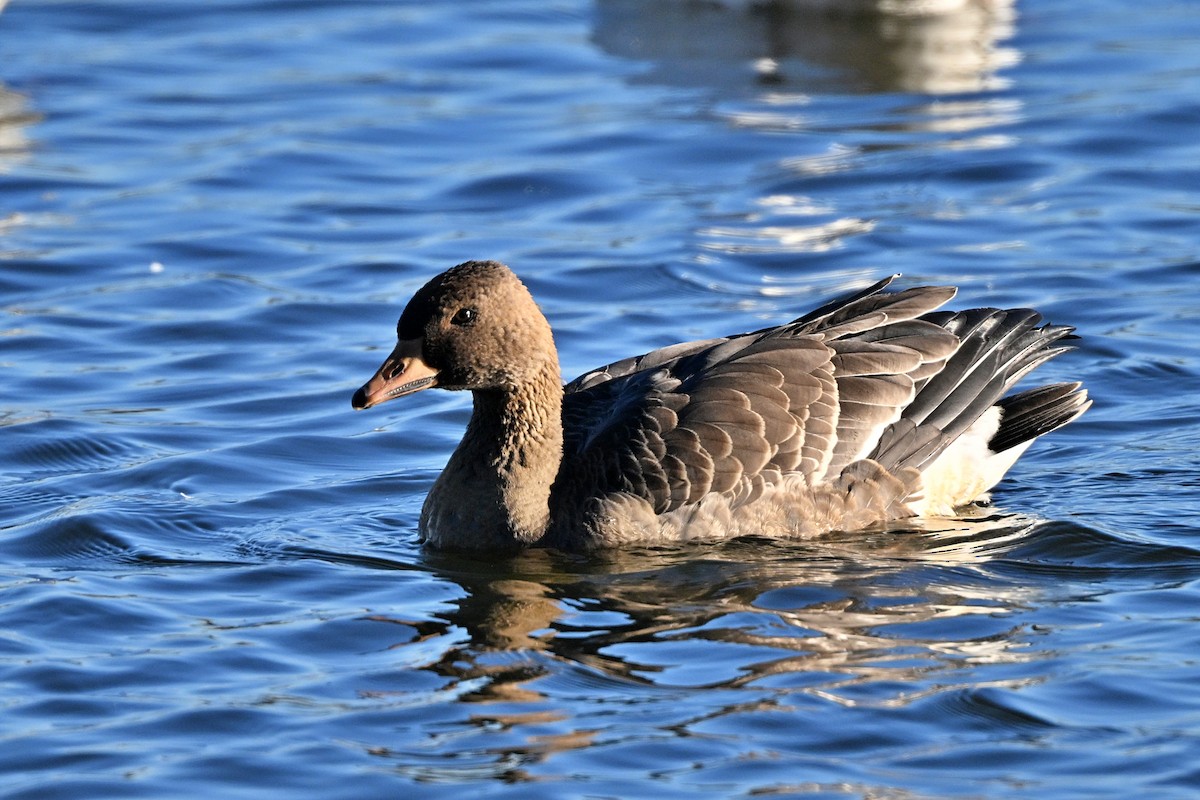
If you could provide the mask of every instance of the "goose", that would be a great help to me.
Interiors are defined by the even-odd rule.
[[[1026,373],[1070,348],[1073,327],[1045,324],[1033,309],[936,310],[956,294],[955,287],[927,286],[885,292],[895,275],[777,327],[674,345],[599,367],[563,385],[551,327],[524,284],[507,266],[495,261],[468,261],[437,275],[416,292],[399,317],[395,349],[351,400],[359,410],[434,387],[472,392],[473,410],[464,435],[425,498],[418,524],[419,539],[432,548],[504,553],[536,545],[574,551],[754,536],[802,538],[867,529],[910,517],[949,517],[981,501],[1033,441],[1079,417],[1091,404],[1080,382],[1057,383],[1007,394]]]

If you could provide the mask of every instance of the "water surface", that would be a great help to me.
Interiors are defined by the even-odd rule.
[[[0,16],[0,676],[0,793],[9,798],[510,796],[519,797],[1187,797],[1200,785],[1198,465],[1200,446],[1200,165],[1200,14],[1181,2],[968,2],[939,14],[820,13],[799,3],[595,2],[15,1]],[[910,284],[955,282],[962,304],[1033,306],[1082,333],[1079,349],[1038,371],[1047,380],[1083,379],[1097,403],[1085,417],[1031,449],[979,519],[802,543],[756,541],[579,558],[537,551],[500,563],[423,552],[414,539],[419,505],[468,418],[468,397],[432,391],[367,413],[351,413],[348,398],[384,356],[401,305],[430,275],[468,258],[500,258],[523,275],[555,327],[566,376],[648,348],[775,323],[894,271]]]

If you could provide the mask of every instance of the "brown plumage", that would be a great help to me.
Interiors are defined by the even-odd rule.
[[[885,293],[892,277],[784,325],[739,335],[675,345],[592,370],[563,387],[550,327],[519,278],[498,262],[466,262],[429,281],[411,300],[398,322],[398,345],[371,380],[354,394],[353,407],[364,408],[429,387],[472,390],[475,408],[463,438],[425,500],[420,521],[421,537],[432,546],[492,550],[544,545],[573,549],[750,535],[804,537],[834,530],[853,530],[917,514],[942,515],[982,498],[1034,439],[1075,419],[1091,404],[1079,383],[1059,384],[1003,396],[1023,375],[1064,350],[1070,327],[1044,325],[1032,310],[935,311],[956,293],[951,287],[923,287]]]

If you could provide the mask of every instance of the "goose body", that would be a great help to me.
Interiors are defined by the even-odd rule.
[[[855,530],[911,516],[949,516],[962,507],[983,499],[1032,441],[1082,415],[1090,403],[1079,383],[1060,383],[1006,395],[1021,377],[1064,350],[1071,327],[1042,325],[1039,313],[1026,309],[936,310],[956,293],[952,287],[921,287],[887,293],[892,277],[785,324],[737,335],[675,345],[595,369],[562,386],[551,328],[520,279],[501,263],[486,261],[460,264],[429,281],[410,301],[399,320],[397,347],[352,401],[360,409],[434,386],[472,391],[475,407],[463,439],[426,497],[418,529],[430,546],[474,550],[509,550],[536,545],[574,550],[740,536],[807,537],[835,530]]]

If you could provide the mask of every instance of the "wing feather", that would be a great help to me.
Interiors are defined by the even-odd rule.
[[[658,514],[696,503],[712,492],[724,493],[732,505],[751,501],[787,474],[800,473],[812,486],[823,481],[859,485],[857,502],[869,504],[873,486],[886,486],[890,504],[903,501],[898,488],[911,484],[918,468],[939,453],[1026,372],[1067,348],[1053,344],[1071,331],[1067,327],[1037,326],[1041,317],[1029,310],[976,309],[962,312],[936,311],[956,291],[949,287],[923,287],[884,293],[891,277],[853,295],[828,304],[785,325],[734,336],[680,344],[616,362],[584,374],[564,388],[564,457],[552,501],[579,505],[618,492],[644,498]],[[1030,400],[1009,406],[1027,410],[1009,438],[1056,424],[1085,407],[1082,400],[1057,400],[1055,395],[1044,413]]]

